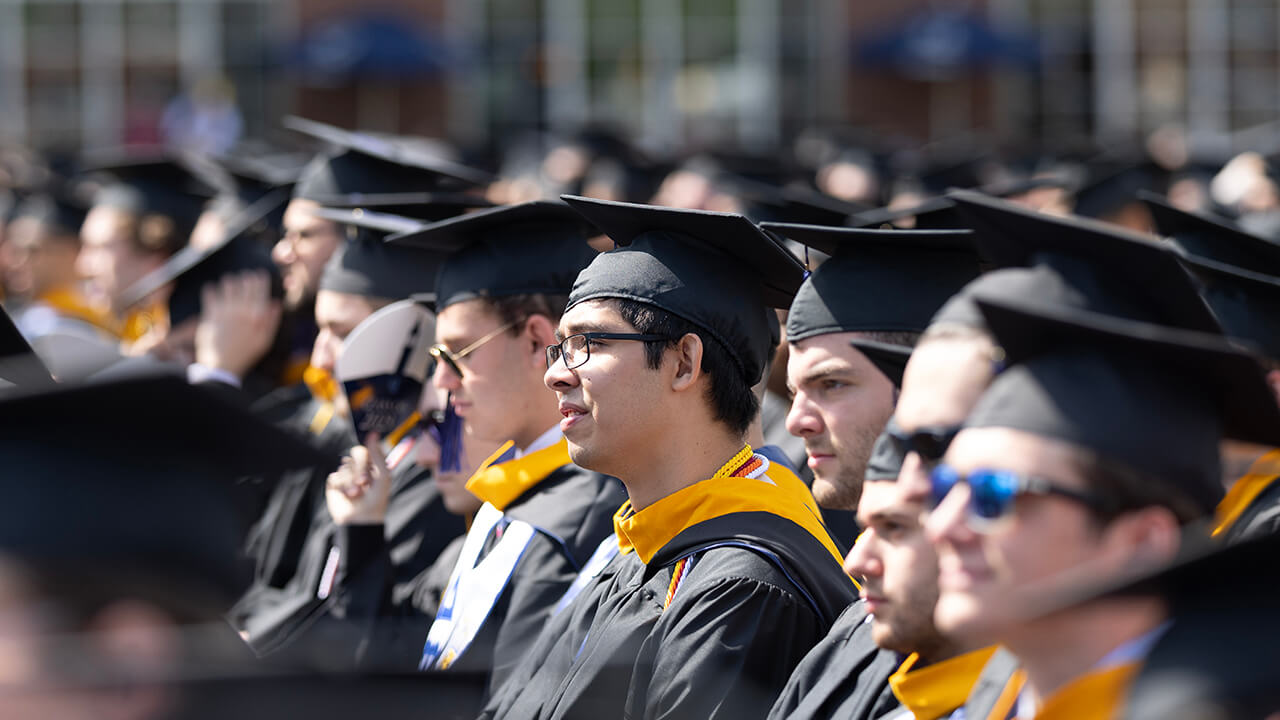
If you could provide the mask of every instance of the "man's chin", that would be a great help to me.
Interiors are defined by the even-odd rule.
[[[860,483],[855,486],[842,482],[838,479],[833,479],[816,474],[811,490],[819,506],[826,509],[856,511],[861,489]]]

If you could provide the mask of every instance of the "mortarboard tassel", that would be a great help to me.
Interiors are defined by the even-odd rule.
[[[429,431],[440,447],[439,469],[444,472],[459,472],[462,468],[463,434],[463,423],[460,417],[455,413],[452,403],[448,402],[441,413],[442,419],[432,425]]]

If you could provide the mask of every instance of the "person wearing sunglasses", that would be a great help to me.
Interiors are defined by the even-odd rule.
[[[851,345],[851,340],[870,341],[912,347],[932,316],[948,298],[980,273],[971,232],[966,230],[922,231],[866,230],[764,222],[765,229],[831,256],[808,276],[790,306],[786,322],[788,349],[787,382],[793,397],[787,420],[788,432],[803,439],[814,479],[812,489],[820,507],[854,512],[873,443],[893,411],[896,395],[894,386],[863,351]]]
[[[864,480],[857,516],[863,533],[846,558],[845,570],[860,580],[864,601],[855,604],[839,619],[826,640],[801,664],[771,713],[771,718],[797,720],[822,717],[879,718],[890,712],[944,715],[963,705],[976,712],[998,699],[985,696],[969,701],[966,695],[988,663],[997,695],[1013,681],[1013,668],[994,657],[994,649],[956,643],[938,631],[932,619],[938,592],[936,554],[923,533],[923,518],[931,495],[927,472],[942,459],[947,447],[994,374],[996,348],[969,293],[972,287],[1006,283],[993,274],[977,278],[946,303],[934,316],[902,368],[881,363],[899,390],[896,411],[875,443]],[[870,359],[878,359],[886,350],[855,339]]]
[[[1019,700],[1018,717],[1112,717],[1148,653],[1178,622],[1169,598],[1152,589],[1061,608],[1060,598],[1168,562],[1183,544],[1184,533],[1201,534],[1223,492],[1219,480],[1219,441],[1224,437],[1273,444],[1280,432],[1280,413],[1265,395],[1265,381],[1255,359],[1219,338],[1022,298],[1015,301],[978,297],[978,304],[1009,365],[986,390],[930,477],[933,510],[925,528],[939,555],[939,597],[934,619],[940,631],[965,642],[1004,644],[1021,662],[1028,681]]]
[[[573,464],[561,433],[556,398],[541,382],[547,352],[574,277],[596,254],[585,242],[595,231],[563,203],[534,202],[486,210],[432,224],[389,239],[389,248],[446,253],[435,282],[436,321],[434,388],[446,393],[464,428],[465,445],[490,444],[499,447],[467,481],[466,490],[483,501],[466,534],[400,593],[363,581],[354,570],[343,574],[351,582],[337,589],[354,612],[346,613],[351,623],[370,622],[369,653],[388,669],[486,674],[489,692],[500,687],[583,566],[612,531],[612,515],[626,498],[618,480]],[[363,562],[372,567],[386,564],[387,558],[364,552]]]

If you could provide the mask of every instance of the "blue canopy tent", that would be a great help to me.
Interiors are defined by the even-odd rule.
[[[856,65],[887,70],[907,79],[929,83],[930,123],[935,130],[945,121],[953,121],[964,113],[952,111],[957,107],[968,109],[968,79],[975,74],[999,67],[1030,70],[1039,64],[1040,50],[1038,41],[1030,33],[1014,32],[993,26],[985,16],[975,11],[935,8],[912,13],[855,40],[851,59]],[[949,109],[944,113],[937,109],[943,104]]]
[[[306,29],[298,40],[288,48],[284,63],[318,84],[330,84],[357,79],[398,80],[437,74],[453,66],[454,55],[442,40],[418,20],[382,13],[365,13],[337,17]]]

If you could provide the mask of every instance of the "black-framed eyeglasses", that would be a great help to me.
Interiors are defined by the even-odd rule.
[[[1072,500],[1102,514],[1109,512],[1109,504],[1095,494],[1066,487],[1042,476],[1020,474],[1012,471],[996,469],[977,469],[965,475],[948,465],[940,464],[930,474],[932,507],[936,508],[958,483],[968,484],[971,491],[967,514],[969,526],[980,532],[1012,514],[1017,496],[1027,494],[1046,496],[1051,495]]]
[[[889,436],[896,446],[899,456],[904,457],[911,452],[915,452],[926,465],[934,465],[941,461],[953,440],[963,427],[959,424],[921,427],[911,432],[905,432],[892,417],[885,429],[885,434]]]
[[[504,332],[522,323],[526,319],[520,319],[506,324],[490,332],[464,348],[456,352],[452,352],[444,344],[435,344],[429,348],[429,352],[433,358],[446,364],[454,374],[461,378],[464,373],[459,363],[472,353]]]
[[[559,344],[546,346],[546,359],[548,370],[558,360],[563,359],[566,368],[573,369],[581,366],[589,360],[591,343],[598,340],[622,340],[648,342],[671,340],[668,336],[653,334],[630,333],[587,332],[567,336]]]

